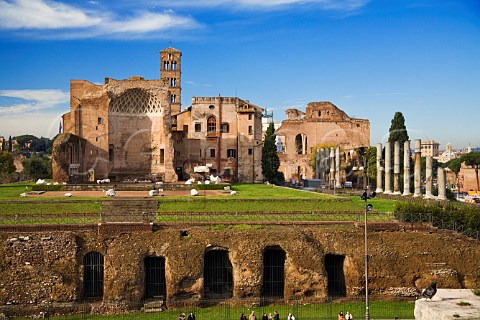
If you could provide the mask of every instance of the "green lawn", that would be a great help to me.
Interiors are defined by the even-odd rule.
[[[317,221],[330,220],[353,221],[359,217],[356,213],[363,213],[366,204],[357,196],[336,196],[264,184],[233,184],[231,188],[239,193],[235,196],[225,195],[227,196],[206,197],[201,195],[196,197],[185,196],[181,197],[158,197],[159,203],[157,213],[162,216],[156,219],[164,222],[179,221],[196,221],[203,222],[207,219],[233,222],[271,220],[294,220]],[[73,198],[59,197],[25,198],[19,197],[20,193],[31,190],[34,182],[24,182],[20,183],[0,185],[0,210],[0,214],[5,216],[20,215],[28,215],[97,214],[101,212],[101,197],[77,197]],[[369,201],[374,207],[373,212],[394,212],[395,201],[383,199],[370,199]],[[192,213],[213,213],[222,215],[205,217],[199,216],[164,215],[166,214],[190,214]],[[328,213],[337,214],[336,216],[318,215],[320,213]],[[71,215],[59,219],[71,219]],[[375,217],[373,214],[370,220],[375,221]],[[339,218],[339,214],[346,215]],[[229,212],[229,217],[224,215]],[[288,214],[288,217],[281,214]]]
[[[365,311],[365,304],[361,302],[335,301],[328,303],[280,305],[272,306],[258,306],[254,307],[240,306],[235,307],[225,304],[211,307],[197,308],[186,307],[173,310],[166,310],[154,313],[135,312],[124,314],[106,316],[94,315],[58,316],[50,319],[67,319],[71,320],[82,319],[138,319],[151,320],[155,319],[176,320],[182,312],[187,315],[192,311],[195,315],[197,320],[220,320],[239,319],[242,312],[248,317],[252,310],[256,313],[257,319],[261,319],[262,313],[272,313],[277,310],[281,319],[286,319],[288,314],[291,313],[295,315],[296,319],[302,320],[337,319],[337,315],[341,310],[345,314],[348,310],[354,317],[355,320],[364,319]],[[369,304],[370,316],[373,319],[414,319],[414,304],[410,302],[386,302],[376,301]]]

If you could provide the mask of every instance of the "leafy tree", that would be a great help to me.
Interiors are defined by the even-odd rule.
[[[50,178],[52,173],[51,164],[51,160],[45,158],[37,157],[33,157],[23,160],[22,162],[24,169],[24,174],[29,178],[36,180],[40,178]]]
[[[453,172],[455,173],[455,179],[457,186],[457,191],[461,190],[459,188],[458,174],[461,168],[461,162],[462,164],[461,158],[456,158],[451,160],[450,160],[444,165],[448,168]]]
[[[375,188],[376,186],[376,179],[377,175],[376,160],[377,151],[376,147],[370,147],[366,150],[367,168],[367,175],[369,182],[369,186],[370,184],[372,191],[374,186]]]
[[[8,174],[12,173],[16,171],[16,168],[14,164],[14,160],[12,155],[9,152],[5,151],[0,151],[0,174]]]
[[[478,167],[480,163],[480,152],[476,151],[478,152],[473,152],[467,153],[461,156],[461,162],[464,162],[466,165],[474,167],[476,178],[477,191],[480,190],[479,181],[478,171]]]
[[[283,173],[279,173],[278,170],[280,166],[280,160],[277,153],[277,149],[275,144],[276,138],[274,131],[274,124],[271,122],[266,131],[265,139],[262,151],[262,173],[265,179],[269,182],[275,184],[283,184],[284,180]]]

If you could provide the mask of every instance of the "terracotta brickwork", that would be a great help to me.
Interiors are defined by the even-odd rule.
[[[82,180],[94,181],[94,179],[139,177],[175,181],[176,177],[173,167],[173,144],[171,140],[171,123],[170,93],[162,80],[145,80],[140,77],[132,77],[127,80],[117,80],[106,78],[104,85],[96,85],[84,80],[71,80],[71,111],[63,116],[64,134],[72,134],[84,142],[82,148],[76,148],[69,144],[69,148],[58,144],[54,150],[54,168],[62,166],[55,162],[55,158],[67,160],[70,167],[75,169],[75,174],[82,177]],[[54,169],[54,181],[65,181],[65,176]],[[75,155],[57,155],[64,153],[65,149],[74,150]]]
[[[261,173],[261,152],[262,138],[261,115],[263,109],[247,101],[238,98],[226,97],[193,97],[191,107],[176,116],[176,144],[175,149],[177,153],[175,166],[184,178],[190,176],[195,165],[205,165],[211,167],[210,171],[221,175],[226,179],[250,182],[255,181],[262,181],[263,177]]]
[[[314,147],[325,146],[340,146],[343,154],[358,147],[366,147],[370,146],[370,124],[368,120],[349,117],[345,112],[341,110],[330,102],[312,102],[307,105],[305,113],[296,109],[288,109],[286,112],[288,119],[283,121],[280,127],[276,130],[276,134],[282,143],[282,150],[279,154],[281,165],[279,170],[283,172],[287,180],[295,179],[298,183],[301,179],[314,178],[315,173],[310,165],[310,161]]]

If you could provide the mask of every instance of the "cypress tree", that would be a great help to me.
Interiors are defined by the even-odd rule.
[[[265,179],[270,183],[279,184],[283,183],[282,174],[277,171],[280,165],[280,160],[277,153],[277,149],[275,144],[276,138],[274,131],[274,126],[273,122],[269,124],[266,133],[264,143],[262,151],[262,173]]]
[[[402,173],[400,174],[400,191],[403,192],[403,183],[401,183],[403,180],[403,175],[404,159],[403,155],[404,151],[404,142],[410,140],[408,135],[407,130],[405,123],[405,118],[401,112],[396,112],[393,117],[389,131],[390,135],[388,140],[391,144],[391,151],[392,167],[393,169],[394,155],[394,142],[397,141],[399,142],[400,156],[400,169]]]
[[[400,112],[396,112],[393,119],[392,119],[390,128],[389,133],[390,133],[388,141],[391,142],[399,141],[401,149],[403,149],[403,145],[405,141],[409,140],[409,138],[405,124],[405,119],[402,113]]]

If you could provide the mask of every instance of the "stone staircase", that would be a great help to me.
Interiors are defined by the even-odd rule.
[[[113,199],[106,200],[102,202],[101,219],[101,223],[147,223],[155,221],[155,215],[158,205],[158,200],[147,198],[131,198],[125,199],[111,198]]]

